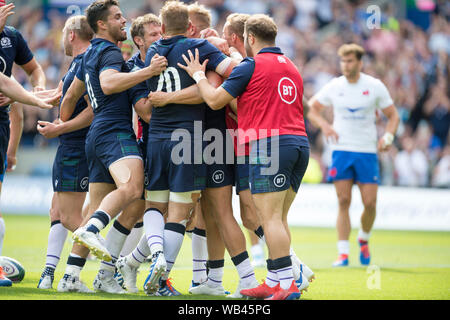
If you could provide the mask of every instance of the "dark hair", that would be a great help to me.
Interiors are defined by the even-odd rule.
[[[94,32],[97,33],[98,31],[98,27],[97,23],[99,20],[106,21],[109,14],[110,7],[115,6],[119,6],[119,0],[97,0],[90,4],[86,10],[86,16],[89,24]]]

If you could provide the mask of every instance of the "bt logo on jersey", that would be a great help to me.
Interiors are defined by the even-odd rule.
[[[294,82],[289,78],[288,77],[284,77],[279,81],[278,86],[278,92],[282,101],[288,104],[292,104],[297,98],[297,89]]]

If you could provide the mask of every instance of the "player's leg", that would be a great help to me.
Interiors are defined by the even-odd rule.
[[[348,258],[350,247],[349,242],[349,238],[351,230],[351,223],[350,219],[349,210],[351,202],[352,194],[353,180],[348,179],[346,180],[339,180],[334,182],[334,184],[338,201],[338,214],[336,224],[338,239],[337,245],[338,253],[338,258],[333,264],[333,266],[348,266]]]
[[[206,228],[207,235],[206,239],[207,243],[207,269],[208,267],[207,279],[205,282],[198,284],[192,284],[189,290],[189,293],[201,295],[215,295],[222,296],[226,294],[222,284],[224,269],[225,246],[213,214],[211,214],[212,208],[209,199],[205,196],[203,190],[201,200],[201,206]],[[201,263],[197,267],[206,269],[206,266]]]
[[[178,291],[174,289],[168,279],[182,245],[186,228],[192,214],[200,196],[200,191],[190,191],[186,192],[170,192],[167,220],[164,229],[164,254],[167,264],[166,272],[162,276],[160,280],[160,287],[155,294],[164,296],[181,295]]]
[[[145,210],[145,199],[141,199],[134,202],[127,207],[124,211],[131,211],[135,213],[126,216],[134,216],[139,217],[138,221],[133,226],[130,233],[127,238],[120,254],[120,256],[125,256],[131,253],[135,249],[139,242],[142,237],[143,231],[143,220],[142,220]],[[123,222],[124,226],[127,222]]]
[[[366,265],[370,264],[370,260],[371,258],[368,244],[371,232],[376,216],[376,209],[378,185],[380,179],[378,159],[377,154],[359,153],[357,162],[355,162],[356,179],[355,179],[359,187],[364,208],[361,218],[361,223],[358,235],[358,241],[360,248],[360,261],[362,265]]]
[[[1,194],[3,181],[6,173],[7,167],[7,152],[9,140],[10,131],[9,124],[7,123],[5,124],[0,124],[0,196]],[[3,244],[6,229],[5,222],[0,212],[0,255],[2,254]]]
[[[192,251],[193,271],[193,277],[192,282],[190,287],[195,286],[206,281],[207,279],[206,265],[208,258],[208,252],[206,232],[206,224],[205,220],[203,216],[203,212],[201,204],[201,201],[198,201],[195,206],[194,217],[194,226],[191,237],[192,241],[191,246]]]
[[[252,257],[252,265],[255,267],[263,267],[266,265],[264,248],[265,244],[264,240],[257,236],[256,231],[261,225],[261,224],[256,214],[256,209],[254,206],[250,190],[249,189],[241,191],[239,194],[240,206],[241,219],[244,227],[247,229],[251,247],[250,250]]]
[[[217,188],[209,188],[204,190],[204,194],[206,198],[209,198],[212,208],[211,212],[217,222],[217,226],[219,230],[231,259],[237,270],[240,280],[236,292],[229,297],[234,298],[241,298],[240,290],[250,288],[257,286],[257,282],[255,275],[246,247],[246,241],[244,233],[234,217],[231,203],[232,193],[232,188],[230,184],[229,186]]]
[[[108,262],[112,260],[110,254],[98,240],[97,234],[108,225],[111,219],[115,217],[132,202],[139,199],[142,193],[143,183],[143,166],[141,158],[130,158],[126,157],[113,162],[109,167],[109,171],[114,183],[117,188],[110,192],[101,200],[100,204],[84,228],[77,230],[74,234],[74,239],[88,247],[94,255]],[[129,232],[129,229],[120,233]]]
[[[358,235],[358,242],[360,246],[360,261],[362,265],[366,265],[370,264],[370,254],[368,244],[370,237],[372,228],[375,220],[376,214],[376,208],[378,184],[358,184],[361,194],[364,210],[361,217],[361,224]]]
[[[265,239],[269,250],[269,258],[267,262],[268,274],[269,279],[258,287],[248,290],[242,290],[241,293],[246,296],[264,297],[264,295],[272,295],[271,299],[296,299],[300,298],[300,292],[295,282],[293,271],[293,263],[291,257],[291,246],[290,233],[287,221],[287,215],[307,167],[309,158],[309,149],[307,140],[303,137],[293,136],[280,136],[257,141],[253,143],[250,158],[250,185],[254,203],[261,221]],[[279,284],[275,283],[278,278]],[[273,287],[267,283],[274,285]]]
[[[167,215],[170,192],[169,190],[155,191],[146,190],[146,211],[143,218],[144,224],[144,239],[140,241],[139,245],[132,253],[129,261],[135,266],[144,261],[149,255],[152,259],[148,275],[144,283],[144,291],[148,294],[153,294],[159,289],[161,276],[167,271],[167,262],[165,257],[164,246],[165,215]],[[148,187],[152,187],[153,184]]]
[[[6,228],[4,219],[2,216],[0,212],[0,256],[2,253],[3,244]],[[2,183],[4,182],[0,181],[0,194],[1,196]],[[3,179],[3,176],[0,177]]]
[[[38,283],[37,288],[42,289],[51,289],[54,278],[54,272],[60,259],[60,255],[62,251],[67,235],[67,229],[62,225],[59,211],[57,201],[57,193],[53,193],[52,202],[50,210],[50,221],[51,221],[47,247],[46,257],[46,261],[45,266],[40,279]]]
[[[65,273],[58,285],[57,290],[63,292],[92,292],[80,279],[80,274],[86,262],[87,257],[89,253],[89,249],[85,246],[74,242],[72,249],[67,261]],[[81,228],[86,225],[104,197],[116,188],[114,184],[95,182],[89,182],[89,204],[87,213],[80,225]],[[100,235],[97,235],[97,241],[104,243],[104,239],[100,239]],[[90,180],[96,180],[95,178]],[[80,231],[80,228],[76,229]]]

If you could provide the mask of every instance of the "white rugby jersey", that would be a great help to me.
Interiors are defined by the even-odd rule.
[[[330,147],[335,150],[370,153],[377,153],[376,110],[377,109],[383,109],[388,107],[394,103],[385,85],[379,80],[364,73],[360,73],[360,77],[357,83],[349,83],[345,76],[335,78],[323,87],[315,96],[319,103],[328,107],[333,107],[334,120],[333,121],[333,127],[339,136],[338,142]]]

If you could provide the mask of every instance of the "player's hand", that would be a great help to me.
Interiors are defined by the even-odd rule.
[[[160,74],[167,68],[168,64],[166,57],[155,54],[152,59],[149,68],[148,66],[150,73],[150,77],[152,77]]]
[[[208,63],[208,59],[207,59],[202,63],[204,64],[200,64],[199,57],[199,52],[197,47],[195,50],[195,58],[194,56],[191,51],[192,50],[188,50],[189,60],[183,53],[182,57],[186,63],[187,65],[185,66],[179,63],[178,62],[178,66],[184,70],[192,77],[196,72],[201,71],[205,72],[207,63]]]
[[[37,129],[39,133],[43,136],[48,139],[51,139],[59,136],[60,135],[59,130],[59,128],[57,124],[50,122],[38,120]]]
[[[0,94],[0,107],[6,106],[12,104],[14,101],[10,98],[1,93]]]
[[[223,53],[228,56],[230,56],[231,52],[230,53],[230,48],[227,41],[224,39],[217,37],[208,37],[207,39],[210,43],[216,47]]]
[[[385,137],[381,137],[378,142],[377,147],[378,151],[380,152],[384,152],[389,151],[392,145],[392,141],[391,143],[386,143],[386,142],[384,138]]]
[[[209,37],[220,37],[218,33],[215,29],[210,28],[206,28],[200,32],[200,37],[204,39],[205,39]]]
[[[17,159],[15,155],[7,154],[7,172],[11,172],[15,170],[16,169]]]
[[[45,91],[45,88],[41,86],[36,86],[33,88],[33,92],[35,93]]]
[[[322,127],[322,132],[325,137],[327,142],[331,144],[335,144],[337,143],[339,139],[339,135],[337,133],[332,127],[331,125],[327,124]]]
[[[155,92],[150,92],[150,94],[148,96],[149,99],[153,107],[163,107],[169,103],[169,94],[165,92],[161,91],[157,91]]]
[[[0,8],[0,31],[3,31],[7,21],[7,18],[15,13],[15,12],[11,11],[15,8],[15,4],[11,3]]]
[[[53,89],[51,90],[46,90],[34,92],[34,95],[44,101],[44,102],[53,106],[56,106],[60,104],[60,100],[63,93]]]

